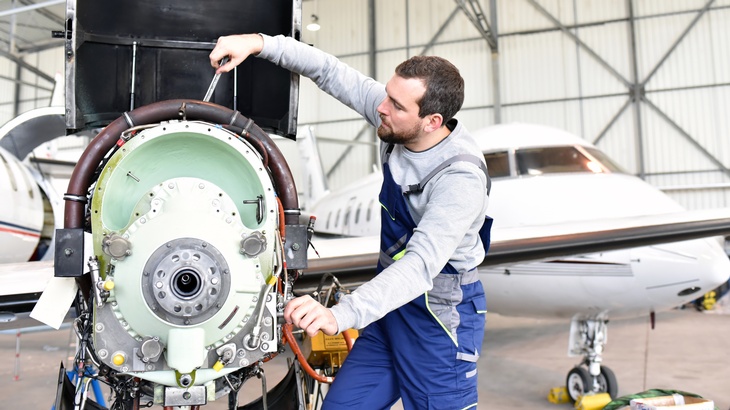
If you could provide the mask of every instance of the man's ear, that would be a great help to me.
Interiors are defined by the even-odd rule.
[[[438,113],[428,115],[425,119],[427,120],[424,129],[424,131],[428,133],[432,132],[440,128],[443,124],[443,116]]]

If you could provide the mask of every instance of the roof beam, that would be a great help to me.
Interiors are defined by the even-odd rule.
[[[22,7],[13,8],[8,10],[0,11],[0,17],[10,16],[13,15],[28,11],[39,9],[58,4],[65,3],[67,0],[50,0],[45,2],[41,3],[32,4]]]

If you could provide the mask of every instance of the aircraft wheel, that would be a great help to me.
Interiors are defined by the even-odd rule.
[[[566,379],[566,386],[568,395],[572,403],[576,402],[578,398],[591,389],[592,382],[592,378],[588,370],[582,367],[577,366],[572,369],[569,372]]]
[[[600,392],[605,392],[609,394],[612,400],[617,397],[618,389],[618,385],[616,377],[613,371],[609,368],[605,366],[601,366],[600,374],[598,378],[598,382],[600,387]]]

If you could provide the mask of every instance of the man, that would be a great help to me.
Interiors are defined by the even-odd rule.
[[[285,308],[284,318],[313,336],[321,330],[330,336],[349,328],[364,328],[325,399],[324,409],[388,409],[400,396],[406,409],[458,409],[475,408],[477,404],[476,360],[481,350],[487,302],[475,267],[483,260],[488,239],[480,239],[480,228],[492,226],[485,222],[488,178],[482,154],[469,134],[453,117],[462,106],[464,83],[456,67],[440,57],[413,57],[398,66],[395,74],[385,86],[351,68],[333,56],[287,37],[250,34],[221,37],[209,57],[217,72],[228,72],[252,54],[312,79],[319,87],[356,111],[377,129],[381,144],[384,180],[380,195],[382,208],[381,253],[377,276],[330,308],[326,308],[307,295],[291,300]],[[220,67],[218,61],[229,55],[230,61]]]

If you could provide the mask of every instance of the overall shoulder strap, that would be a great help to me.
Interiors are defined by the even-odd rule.
[[[409,195],[413,193],[419,193],[423,191],[423,187],[438,173],[452,164],[456,162],[464,161],[472,163],[478,166],[486,176],[487,182],[487,194],[489,195],[491,188],[491,178],[490,178],[485,164],[479,157],[469,154],[460,154],[446,160],[430,172],[419,184],[409,185],[403,190],[403,195]],[[387,152],[388,156],[392,149],[392,145]]]
[[[388,144],[386,151],[382,159],[382,163],[384,164],[387,163],[390,156],[394,148],[394,144],[390,143],[392,144]]]

